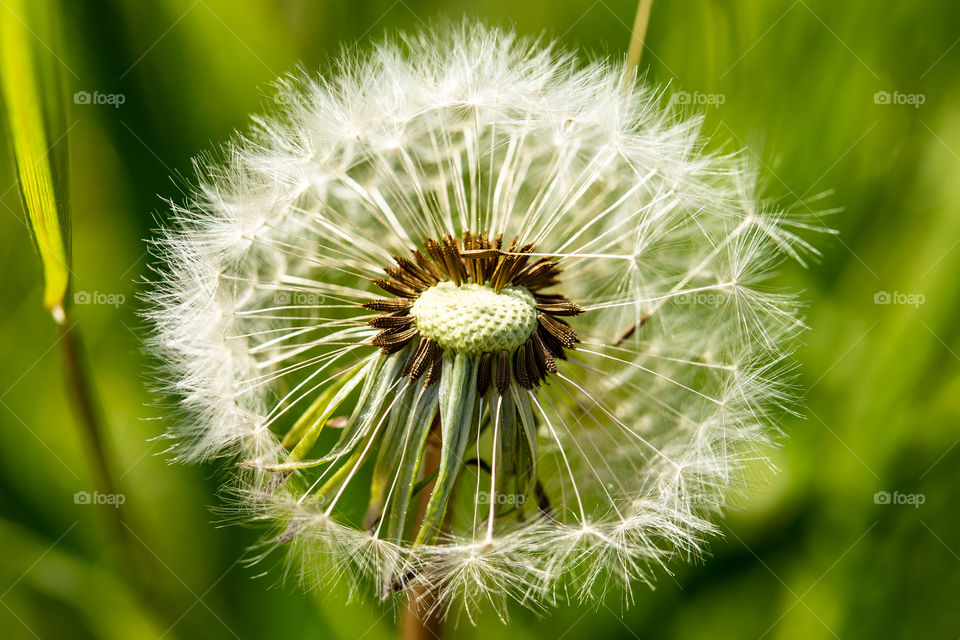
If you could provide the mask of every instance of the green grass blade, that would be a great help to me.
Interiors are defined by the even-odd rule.
[[[55,40],[54,15],[55,7],[51,0],[8,0],[0,6],[0,85],[6,129],[15,162],[19,187],[30,231],[40,258],[44,282],[43,301],[58,322],[64,322],[64,303],[69,282],[69,224],[66,169],[65,116],[60,62],[47,47]]]

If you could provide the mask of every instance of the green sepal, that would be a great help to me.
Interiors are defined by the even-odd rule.
[[[412,386],[408,385],[401,391],[402,395],[399,402],[389,414],[387,426],[378,446],[379,450],[372,474],[370,498],[367,514],[364,520],[365,527],[370,528],[380,519],[388,492],[391,491],[392,481],[396,476],[397,469],[404,451],[404,439],[407,433],[405,427],[411,412],[411,406],[416,395]]]
[[[325,390],[297,422],[288,436],[291,440],[294,433],[303,431],[298,442],[283,464],[273,465],[277,470],[305,468],[322,464],[323,460],[303,460],[315,445],[327,421],[360,382],[365,382],[365,388],[370,386],[370,380],[375,374],[380,365],[379,358],[371,361],[358,368],[339,383],[332,385]]]
[[[471,437],[471,428],[477,395],[476,383],[477,371],[476,357],[468,354],[455,354],[448,352],[444,355],[439,394],[442,444],[437,476],[415,544],[420,545],[434,543],[442,526],[448,503],[463,463],[464,453]]]
[[[528,495],[537,476],[538,440],[537,427],[528,398],[521,396],[525,392],[512,385],[510,391],[517,413],[520,417],[520,422],[523,428],[518,431],[515,442],[517,446],[516,460],[518,464],[517,471],[517,493],[524,496]]]

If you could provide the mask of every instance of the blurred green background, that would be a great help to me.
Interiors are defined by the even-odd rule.
[[[756,485],[720,523],[725,535],[712,544],[712,556],[692,565],[677,561],[651,591],[639,584],[629,610],[614,596],[598,607],[564,607],[539,618],[517,607],[507,627],[489,615],[475,629],[462,620],[450,638],[955,638],[960,636],[960,519],[956,498],[960,482],[959,274],[960,262],[960,4],[949,0],[881,4],[863,0],[658,0],[654,5],[643,65],[651,81],[681,93],[705,117],[708,134],[752,151],[763,164],[769,192],[804,210],[844,209],[825,220],[840,236],[820,238],[824,259],[805,270],[791,265],[778,276],[781,283],[804,290],[812,329],[797,350],[806,416],[783,424],[788,437],[773,455],[779,474],[757,474]],[[125,563],[103,515],[108,506],[75,504],[74,495],[97,488],[63,391],[58,331],[41,305],[39,275],[7,156],[0,163],[0,558],[0,638],[392,638],[395,615],[371,603],[349,603],[340,588],[309,594],[278,584],[278,571],[237,562],[258,531],[213,524],[220,469],[168,465],[153,439],[166,428],[143,386],[148,362],[141,354],[136,283],[148,273],[144,239],[165,215],[161,196],[179,199],[192,156],[224,139],[264,105],[271,81],[297,65],[323,69],[341,46],[464,13],[529,34],[545,33],[587,57],[624,54],[636,6],[634,0],[569,0],[558,2],[399,0],[92,0],[63,2],[63,43],[51,43],[73,92],[123,95],[123,104],[71,104],[69,118],[76,293],[112,295],[114,304],[77,304],[127,508],[134,517],[137,552],[150,562],[152,593],[144,598],[126,580]]]

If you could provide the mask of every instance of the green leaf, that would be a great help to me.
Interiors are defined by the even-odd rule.
[[[70,225],[67,194],[66,123],[61,63],[48,47],[57,40],[55,25],[55,3],[49,0],[6,0],[0,6],[0,90],[6,128],[16,167],[19,188],[30,232],[40,258],[44,284],[43,303],[59,323],[65,322],[64,306],[69,280],[69,252]]]

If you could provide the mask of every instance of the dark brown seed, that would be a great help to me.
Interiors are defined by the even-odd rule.
[[[529,389],[533,387],[535,381],[528,370],[526,352],[526,343],[517,349],[514,355],[514,377],[521,388],[525,389]]]
[[[512,267],[517,257],[510,255],[505,255],[500,257],[499,261],[494,268],[490,281],[490,285],[495,291],[499,292],[508,282],[505,277]],[[513,253],[516,248],[516,240],[513,240],[508,246],[506,253]],[[502,238],[498,235],[498,241]]]
[[[574,303],[568,301],[566,302],[547,304],[536,304],[536,310],[555,316],[575,316],[581,314],[584,310],[579,306]]]
[[[517,278],[519,279],[527,277],[532,274],[543,269],[545,267],[556,267],[555,263],[551,262],[549,257],[542,256],[528,265],[518,274]]]
[[[565,360],[566,356],[564,350],[563,344],[540,324],[537,330],[537,334],[541,339],[545,346],[553,357],[558,359]]]
[[[419,379],[424,373],[430,363],[429,359],[430,351],[430,340],[424,337],[421,337],[417,347],[406,364],[402,375],[408,376],[413,380]]]
[[[460,252],[460,258],[466,272],[468,279],[474,283],[478,283],[478,274],[476,269],[477,263],[473,260],[464,260],[462,255],[464,250],[469,250],[474,248],[475,239],[473,235],[469,230],[464,230],[462,238],[462,248]]]
[[[511,256],[503,256],[496,265],[490,278],[490,285],[495,291],[499,292],[506,284],[505,277],[505,273],[509,270],[514,258]]]
[[[398,352],[410,342],[417,334],[417,329],[415,327],[405,330],[401,330],[398,328],[384,330],[375,337],[372,342],[376,346],[381,347],[384,353],[389,354]]]
[[[435,240],[428,240],[425,244],[425,248],[436,266],[438,268],[442,275],[441,279],[450,279],[450,275],[447,270],[444,258],[443,245],[439,242]]]
[[[478,364],[477,383],[477,388],[478,392],[481,396],[485,395],[490,386],[492,378],[491,361],[493,356],[489,353],[484,353],[481,357]]]
[[[397,256],[392,257],[400,268],[423,284],[427,287],[437,284],[438,280],[417,264],[405,258]]]
[[[538,320],[543,328],[552,335],[567,349],[573,349],[579,340],[574,331],[565,322],[545,313],[538,313]]]
[[[415,291],[422,292],[422,290],[426,288],[425,284],[402,269],[398,268],[390,267],[385,269],[386,272],[393,281],[410,288]]]
[[[499,250],[490,248],[484,249],[473,249],[461,251],[461,257],[468,260],[476,260],[500,256]]]
[[[538,331],[531,336],[530,341],[533,345],[533,349],[537,356],[538,360],[546,370],[547,372],[554,373],[558,372],[556,361],[547,348],[542,339]]]
[[[409,300],[403,299],[376,299],[363,304],[363,307],[370,310],[388,313],[395,313],[409,310],[413,304]]]
[[[425,382],[427,386],[431,385],[440,381],[442,369],[443,353],[442,349],[434,342],[430,340],[430,352],[427,357],[430,361],[430,367],[426,374]]]
[[[528,341],[523,345],[526,359],[526,370],[535,385],[546,376],[546,371],[545,367],[537,357],[535,350],[529,338]]]
[[[372,282],[385,291],[386,291],[397,296],[412,299],[418,298],[420,292],[408,286],[394,280],[377,279]]]
[[[481,283],[488,281],[499,259],[499,249],[491,246],[488,234],[484,233],[478,237],[478,246],[481,251],[493,251],[496,253],[479,261]]]
[[[532,289],[537,289],[545,287],[556,282],[556,276],[560,271],[559,267],[547,257],[542,257],[537,261],[521,270],[513,279],[514,283]]]
[[[538,304],[561,304],[569,301],[566,297],[560,294],[552,294],[534,293],[534,297]]]
[[[431,260],[419,250],[413,251],[413,256],[416,263],[420,268],[434,280],[438,282],[444,278]]]
[[[530,381],[531,386],[538,384],[543,379],[546,374],[546,370],[543,370],[542,376],[540,366],[537,362],[537,356],[533,349],[533,345],[528,339],[517,351],[517,358],[524,358],[524,368]]]
[[[404,590],[411,581],[417,576],[417,571],[411,570],[400,576],[399,576],[389,583],[384,582],[381,586],[381,594],[380,596],[381,602],[386,602],[392,593]]]
[[[650,317],[650,314],[646,314],[641,317],[639,321],[633,323],[626,329],[613,341],[612,345],[617,346],[631,337],[637,329],[643,327]]]
[[[497,367],[496,372],[495,385],[498,395],[503,396],[509,388],[510,380],[510,366],[508,354],[504,352],[499,352],[496,354],[497,362]]]
[[[385,329],[404,327],[408,326],[414,321],[413,317],[406,315],[401,316],[391,315],[381,315],[369,321],[370,325],[376,328]]]
[[[527,255],[523,255],[521,256],[513,256],[514,260],[509,270],[505,275],[505,284],[509,284],[513,282],[529,261],[531,256]],[[523,246],[519,249],[518,253],[528,254],[535,249],[535,244],[531,243]]]
[[[444,239],[442,250],[444,260],[448,272],[456,285],[460,285],[467,275],[464,264],[460,257],[459,246],[455,238],[449,236]]]

